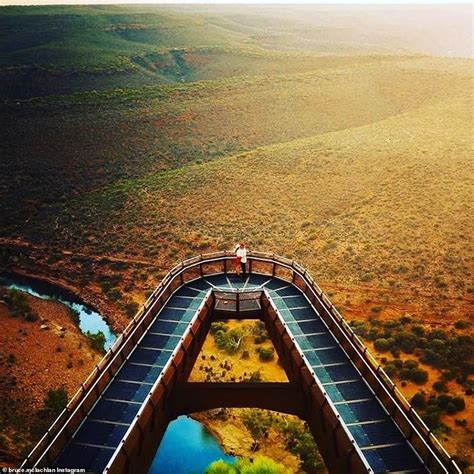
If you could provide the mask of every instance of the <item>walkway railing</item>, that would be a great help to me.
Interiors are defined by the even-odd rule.
[[[222,273],[233,273],[235,255],[231,252],[216,252],[197,256],[182,262],[172,268],[131,321],[112,347],[95,368],[23,463],[22,468],[38,466],[51,466],[92,408],[110,382],[153,322],[156,316],[176,290],[187,282],[210,275]],[[249,255],[249,272],[277,277],[292,283],[302,290],[314,306],[319,310],[321,316],[390,414],[422,459],[428,469],[434,472],[461,472],[454,461],[421,419],[352,329],[305,269],[291,259],[267,253],[253,252]],[[120,450],[120,445],[113,457],[112,462]]]

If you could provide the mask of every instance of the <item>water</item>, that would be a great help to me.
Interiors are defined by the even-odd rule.
[[[178,474],[203,474],[208,466],[213,462],[222,459],[227,462],[233,462],[236,457],[226,455],[216,439],[206,429],[202,424],[195,420],[186,416],[181,416],[169,424],[156,455],[149,470],[148,474],[163,474],[167,473]]]
[[[79,321],[79,328],[84,334],[88,331],[92,333],[103,332],[105,336],[105,350],[108,350],[114,343],[117,337],[110,327],[105,321],[101,315],[85,305],[66,292],[52,285],[32,279],[16,276],[1,277],[0,283],[10,289],[15,289],[39,298],[49,300],[56,300],[69,307],[78,315]]]

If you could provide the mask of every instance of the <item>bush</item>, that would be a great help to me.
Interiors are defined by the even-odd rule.
[[[29,311],[24,314],[24,319],[29,322],[34,322],[38,320],[39,318],[37,314],[32,311]]]
[[[397,369],[395,365],[391,364],[387,364],[384,368],[385,371],[388,376],[391,377],[397,374]]]
[[[463,320],[457,320],[454,325],[456,329],[465,329],[469,327],[470,325],[469,321]]]
[[[265,348],[263,347],[258,349],[259,357],[260,360],[263,361],[269,361],[273,359],[274,357],[274,349],[273,347]]]
[[[124,305],[124,309],[128,317],[133,317],[137,312],[139,308],[139,304],[135,302],[131,301],[129,302],[128,302]]]
[[[218,348],[225,351],[229,354],[235,354],[239,349],[244,336],[244,331],[240,328],[234,328],[234,329],[226,331],[222,329],[217,330],[214,336]]]
[[[6,298],[6,302],[9,308],[14,315],[24,315],[27,313],[31,312],[31,308],[29,304],[26,296],[23,292],[13,289],[8,292],[9,293]]]
[[[107,292],[107,296],[114,301],[118,301],[122,298],[122,294],[120,290],[116,288],[112,288]]]
[[[461,397],[452,397],[446,394],[442,394],[436,397],[432,396],[428,401],[428,405],[444,411],[448,414],[453,414],[457,412],[461,411],[465,409],[465,400]]]
[[[278,463],[267,457],[261,456],[257,456],[251,460],[246,458],[239,458],[237,461],[233,463],[220,460],[213,463],[205,470],[206,474],[283,474],[291,472],[281,464]]]
[[[255,442],[257,442],[266,435],[273,422],[273,416],[264,411],[256,409],[248,409],[250,410],[245,410],[241,416],[241,419],[244,425],[251,435]]]
[[[424,392],[420,391],[415,394],[411,399],[411,405],[415,408],[420,409],[420,410],[425,408],[426,406],[426,397]]]
[[[88,331],[84,334],[88,337],[91,344],[91,347],[102,352],[105,352],[105,347],[106,339],[105,334],[101,331],[96,332],[98,333],[92,333]]]
[[[432,384],[434,390],[438,392],[447,392],[447,386],[445,382],[440,380]]]
[[[64,385],[55,390],[49,390],[46,397],[44,401],[44,407],[51,415],[55,417],[59,415],[63,410],[66,406],[68,401],[68,395]]]
[[[309,431],[305,429],[303,423],[290,420],[282,429],[286,439],[286,445],[289,450],[300,458],[304,472],[311,473],[317,472],[324,466],[313,438]]]
[[[456,408],[457,411],[461,411],[465,409],[465,402],[463,398],[461,397],[454,397],[452,401],[452,402]]]
[[[380,352],[384,352],[388,351],[391,347],[393,341],[389,339],[383,338],[379,338],[374,341],[374,346],[376,350]]]
[[[446,406],[445,410],[447,414],[451,415],[457,412],[458,411],[456,407],[453,402],[448,402],[448,403]]]
[[[425,384],[427,382],[428,378],[428,373],[426,370],[419,368],[411,368],[413,369],[409,369],[409,374],[408,378],[414,382],[419,385]]]
[[[405,367],[409,369],[417,368],[419,364],[418,363],[416,360],[406,360],[403,365]]]
[[[227,332],[229,328],[228,327],[224,322],[213,322],[211,325],[210,330],[211,334],[215,334],[219,331]]]
[[[416,324],[412,326],[412,332],[416,335],[420,337],[424,335],[425,334],[425,330],[422,325],[421,325]]]
[[[429,429],[437,429],[441,427],[442,425],[440,417],[441,416],[441,412],[437,407],[429,406],[428,406],[426,411],[422,416],[422,417]]]
[[[404,331],[396,334],[395,339],[397,347],[404,352],[411,354],[417,346],[417,336],[410,332]]]
[[[256,370],[258,371],[253,372],[247,377],[242,380],[242,382],[251,383],[257,383],[262,381],[262,377],[260,371]]]

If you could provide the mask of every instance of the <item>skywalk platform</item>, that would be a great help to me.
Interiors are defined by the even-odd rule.
[[[366,360],[367,351],[317,287],[314,298],[308,288],[314,285],[302,269],[286,264],[283,273],[279,276],[277,264],[270,257],[254,258],[251,273],[245,279],[228,272],[229,257],[225,255],[192,265],[193,272],[187,280],[180,271],[168,293],[162,293],[159,308],[146,318],[155,304],[151,298],[134,324],[140,331],[133,330],[112,348],[109,364],[102,369],[88,392],[93,394],[88,402],[85,389],[76,406],[69,409],[59,424],[69,426],[61,444],[57,442],[63,430],[51,438],[41,458],[35,450],[30,458],[56,467],[83,468],[88,472],[133,472],[134,459],[155,444],[147,440],[156,428],[161,436],[174,414],[166,407],[171,405],[175,383],[185,383],[212,321],[225,318],[259,318],[264,321],[293,386],[301,387],[301,416],[307,421],[331,471],[387,473],[458,472],[456,465],[409,407],[404,406],[393,383],[382,372],[380,367],[371,367]],[[206,270],[205,265],[212,267],[216,262],[223,267],[221,272]],[[109,373],[102,383],[98,383],[102,373]],[[134,445],[142,443],[136,454]],[[258,268],[259,263],[266,269]]]

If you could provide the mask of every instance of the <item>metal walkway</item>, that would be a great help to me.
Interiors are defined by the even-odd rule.
[[[126,439],[129,430],[159,379],[171,364],[179,348],[211,293],[236,293],[256,291],[262,292],[281,321],[296,350],[314,379],[313,383],[319,387],[342,427],[356,450],[368,472],[380,473],[391,472],[457,472],[449,469],[440,470],[435,463],[428,465],[393,418],[393,414],[376,394],[373,385],[368,383],[357,366],[340,343],[315,305],[311,303],[305,292],[292,281],[271,275],[253,273],[245,279],[226,273],[199,276],[180,285],[172,292],[128,354],[119,364],[104,389],[95,388],[97,396],[89,410],[81,409],[82,420],[54,459],[54,467],[83,468],[92,472],[102,472],[112,465],[114,456]]]

